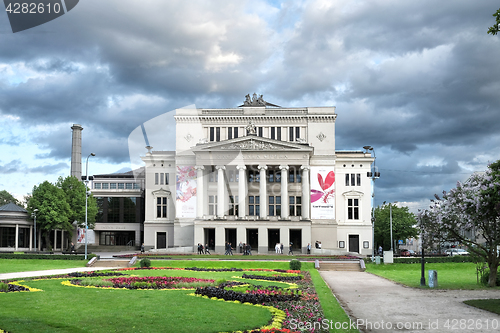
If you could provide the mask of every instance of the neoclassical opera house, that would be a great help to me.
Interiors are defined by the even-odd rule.
[[[143,167],[135,173],[93,176],[92,191],[97,198],[100,208],[95,229],[95,244],[132,241],[136,244],[144,242],[147,249],[162,251],[193,251],[199,242],[222,254],[227,241],[236,249],[240,243],[250,244],[254,252],[265,253],[275,250],[276,243],[283,243],[287,250],[290,243],[295,251],[305,253],[307,245],[322,242],[322,251],[337,254],[350,252],[370,255],[372,249],[371,202],[371,179],[367,175],[374,159],[369,152],[335,150],[335,107],[281,107],[264,101],[263,96],[252,95],[240,107],[219,109],[185,108],[175,110],[175,151],[157,151],[149,146],[142,157]]]

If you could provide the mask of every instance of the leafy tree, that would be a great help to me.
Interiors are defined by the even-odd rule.
[[[17,205],[21,205],[21,203],[14,197],[8,192],[6,190],[2,190],[1,192],[0,190],[0,207],[12,202],[13,203]]]
[[[496,24],[491,27],[489,27],[488,34],[497,35],[500,29],[500,9],[498,9],[496,13],[492,15],[496,18]]]
[[[382,245],[384,249],[391,249],[390,224],[390,211],[392,206],[392,220],[393,238],[394,240],[405,239],[418,236],[418,229],[415,227],[416,223],[415,215],[409,211],[408,207],[399,207],[391,203],[387,204],[385,203],[381,206],[376,207],[374,212],[375,218],[375,243],[378,245]]]
[[[73,227],[70,221],[71,211],[70,206],[66,200],[66,196],[63,190],[47,181],[46,181],[37,186],[34,186],[31,197],[28,203],[28,212],[31,214],[37,208],[37,224],[45,238],[48,249],[52,249],[52,245],[50,241],[50,232],[56,229],[65,230],[72,234]]]
[[[494,287],[496,283],[497,271],[500,261],[498,250],[500,243],[500,160],[488,166],[484,174],[475,173],[464,183],[457,183],[457,187],[447,192],[443,192],[443,197],[435,196],[437,200],[433,201],[429,210],[419,212],[418,218],[426,240],[431,241],[442,239],[467,245],[469,251],[484,259],[489,268],[488,286]]]
[[[77,220],[78,226],[83,227],[85,224],[85,184],[72,175],[65,178],[59,177],[56,186],[62,189],[66,196],[66,200],[70,207],[71,212],[69,219],[71,223]],[[91,194],[88,198],[87,207],[87,220],[89,229],[93,229],[96,215],[98,210],[95,197]]]

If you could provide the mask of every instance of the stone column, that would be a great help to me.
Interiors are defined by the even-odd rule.
[[[309,171],[310,167],[306,165],[302,166],[301,165],[302,173],[302,219],[309,220],[310,218],[310,194],[309,175]]]
[[[218,171],[217,192],[217,217],[221,217],[222,218],[225,214],[225,189],[224,174],[225,166],[215,166]]]
[[[64,248],[64,230],[61,230],[61,234],[60,243],[61,251],[62,251],[66,250]]]
[[[244,165],[239,165],[236,167],[239,173],[238,188],[238,217],[243,219],[246,215],[246,174],[245,169],[246,171],[246,166]]]
[[[15,229],[15,249],[17,252],[18,248],[19,232],[19,226],[20,225],[16,224]]]
[[[197,215],[196,213],[197,218],[203,218],[204,212],[204,202],[206,194],[205,195],[204,186],[204,179],[203,175],[204,171],[204,166],[200,165],[202,166],[194,166],[197,171],[197,189],[196,191],[197,195],[196,201],[197,199]]]
[[[289,169],[288,165],[280,165],[279,167],[281,170],[281,219],[285,219],[289,218],[289,207],[288,186],[288,169]]]
[[[268,203],[267,194],[267,187],[266,174],[267,166],[265,165],[259,165],[258,167],[260,171],[260,186],[259,190],[260,210],[260,217],[262,218],[266,218],[267,216],[267,207]]]
[[[33,226],[30,226],[30,227],[29,248],[30,252],[34,247],[33,238]]]

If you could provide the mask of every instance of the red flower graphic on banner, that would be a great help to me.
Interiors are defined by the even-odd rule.
[[[322,176],[322,175],[318,173],[317,175],[318,179],[318,182],[322,190],[322,191],[311,189],[311,202],[315,202],[321,199],[322,199],[324,203],[327,203],[328,199],[334,195],[335,189],[333,189],[327,190],[334,184],[335,180],[335,175],[333,171],[330,171],[326,176],[324,180]]]

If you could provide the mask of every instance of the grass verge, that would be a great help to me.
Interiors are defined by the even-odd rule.
[[[51,260],[29,259],[0,259],[0,274],[7,273],[44,270],[57,269],[73,268],[80,267],[84,267],[88,261],[84,260]]]
[[[500,315],[500,299],[479,299],[475,300],[470,300],[464,301],[464,303],[474,307],[478,308],[495,313],[499,315]]]

